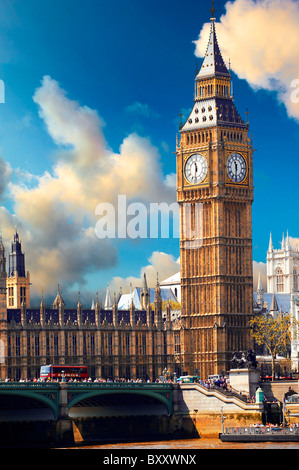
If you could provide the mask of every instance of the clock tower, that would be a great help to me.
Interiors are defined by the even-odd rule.
[[[251,345],[249,323],[253,307],[252,250],[252,223],[251,208],[253,200],[253,152],[252,143],[248,137],[249,124],[242,120],[234,104],[231,74],[222,57],[216,35],[215,18],[211,18],[210,36],[204,60],[195,80],[195,95],[193,108],[187,120],[180,128],[180,138],[176,147],[177,165],[177,197],[180,208],[180,243],[182,326],[181,349],[183,370],[191,374],[199,373],[203,379],[212,374],[221,374],[230,369],[230,361],[234,351],[246,351]]]

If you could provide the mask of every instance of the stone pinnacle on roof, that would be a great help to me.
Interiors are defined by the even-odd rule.
[[[59,308],[60,305],[65,305],[65,303],[62,297],[62,292],[61,292],[59,284],[58,285],[57,294],[55,299],[53,303],[53,308]]]
[[[110,295],[109,284],[107,284],[106,293],[104,308],[106,310],[108,310],[112,308],[112,303]]]
[[[258,283],[257,287],[257,291],[258,291],[262,292],[263,290],[263,288],[261,278],[261,274],[259,271]]]
[[[270,309],[271,313],[272,311],[275,312],[279,311],[279,310],[275,294],[273,294],[272,301]]]
[[[146,273],[144,273],[143,286],[143,292],[148,292],[148,288],[147,284]]]
[[[273,251],[273,248],[272,235],[270,231],[270,235],[269,244],[268,251]]]

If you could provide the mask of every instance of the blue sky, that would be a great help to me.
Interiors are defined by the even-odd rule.
[[[3,194],[0,204],[5,210],[5,218],[2,213],[2,228],[4,239],[8,241],[11,237],[13,226],[18,226],[26,255],[27,268],[31,270],[32,282],[38,284],[36,291],[47,290],[47,279],[42,286],[37,282],[43,265],[46,271],[53,262],[54,255],[47,260],[45,253],[49,239],[49,230],[41,217],[33,230],[32,217],[27,224],[27,208],[23,200],[16,211],[15,187],[20,186],[26,194],[40,185],[40,178],[47,173],[51,175],[62,153],[71,150],[71,142],[60,137],[54,139],[46,117],[41,115],[41,106],[50,107],[49,101],[41,105],[42,97],[33,99],[38,89],[44,88],[43,77],[47,76],[57,83],[56,97],[62,89],[69,102],[94,110],[100,121],[106,149],[117,154],[126,139],[133,135],[147,140],[155,150],[162,177],[176,172],[176,165],[174,151],[181,109],[185,112],[192,107],[196,60],[201,65],[201,59],[195,56],[195,45],[204,24],[210,22],[210,1],[187,0],[183,3],[176,0],[127,1],[77,0],[3,0],[0,9],[0,76],[5,84],[5,103],[0,105],[0,156],[10,165],[11,183]],[[252,75],[248,79],[240,77],[236,62],[232,62],[235,103],[243,119],[247,107],[255,150],[254,163],[255,200],[253,206],[253,260],[264,263],[271,230],[274,244],[278,249],[282,234],[288,230],[291,237],[299,237],[298,216],[298,167],[299,121],[288,114],[285,104],[278,97],[279,87],[264,85],[257,81],[253,90]],[[114,277],[139,279],[142,268],[152,264],[152,254],[156,252],[165,253],[172,258],[169,269],[174,269],[179,253],[179,240],[115,240],[111,258],[102,263],[91,262],[93,255],[89,253],[86,260],[78,259],[80,274],[77,282],[57,261],[57,276],[48,286],[52,295],[54,284],[60,283],[69,292],[86,292],[86,298],[93,292],[103,289]],[[215,0],[217,22],[226,12],[226,2]],[[94,257],[106,250],[99,239],[94,244]],[[42,252],[44,256],[36,268],[32,257]],[[252,6],[263,7],[264,1],[247,1]],[[242,8],[247,0],[235,0]],[[72,253],[84,248],[74,245]],[[246,17],[239,17],[238,22],[246,21]],[[245,66],[247,49],[243,51]],[[39,197],[36,190],[31,197]],[[289,0],[288,5],[299,3]]]

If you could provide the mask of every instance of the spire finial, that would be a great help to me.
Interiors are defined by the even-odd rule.
[[[214,6],[214,0],[212,0],[212,7],[210,11],[212,16],[211,21],[214,21],[215,20],[215,16],[216,10]]]
[[[272,234],[270,231],[270,235],[269,244],[268,251],[272,251],[273,249]]]
[[[144,272],[143,288],[143,291],[146,292],[148,291],[147,281],[146,277],[146,273]]]
[[[182,120],[183,116],[183,114],[181,110],[179,114],[180,119],[179,124],[179,128],[180,130],[183,126]]]
[[[246,124],[249,124],[249,112],[247,107],[246,109],[246,113],[245,111],[246,119]]]

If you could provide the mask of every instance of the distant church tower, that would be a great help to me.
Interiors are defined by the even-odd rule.
[[[6,270],[6,266],[5,249],[1,236],[0,239],[0,380],[4,380],[6,376],[7,356],[7,321],[6,298],[6,276],[7,278]]]
[[[25,273],[25,256],[22,252],[22,248],[17,231],[14,236],[14,239],[11,245],[11,252],[9,256],[9,268],[7,280],[6,284],[7,286],[7,308],[20,308],[23,303],[28,307],[30,307],[30,272]]]
[[[2,237],[0,237],[0,289],[6,291],[6,281],[7,277],[6,268],[6,263],[5,248],[3,242]]]
[[[217,374],[229,370],[233,351],[245,351],[251,345],[249,323],[250,317],[253,313],[252,242],[252,221],[251,208],[253,200],[252,160],[253,152],[252,143],[248,137],[249,124],[241,119],[233,101],[231,74],[224,62],[218,45],[215,28],[214,7],[212,13],[209,42],[202,65],[195,79],[195,96],[193,108],[185,124],[180,127],[180,140],[177,145],[177,190],[180,213],[181,232],[180,239],[182,324],[182,363],[185,371],[191,374],[198,373],[204,378],[211,374]]]
[[[290,294],[294,292],[299,292],[299,247],[292,247],[289,240],[288,232],[286,238],[283,235],[280,249],[274,249],[271,234],[270,235],[269,247],[267,253],[267,291],[270,293],[286,293]]]

